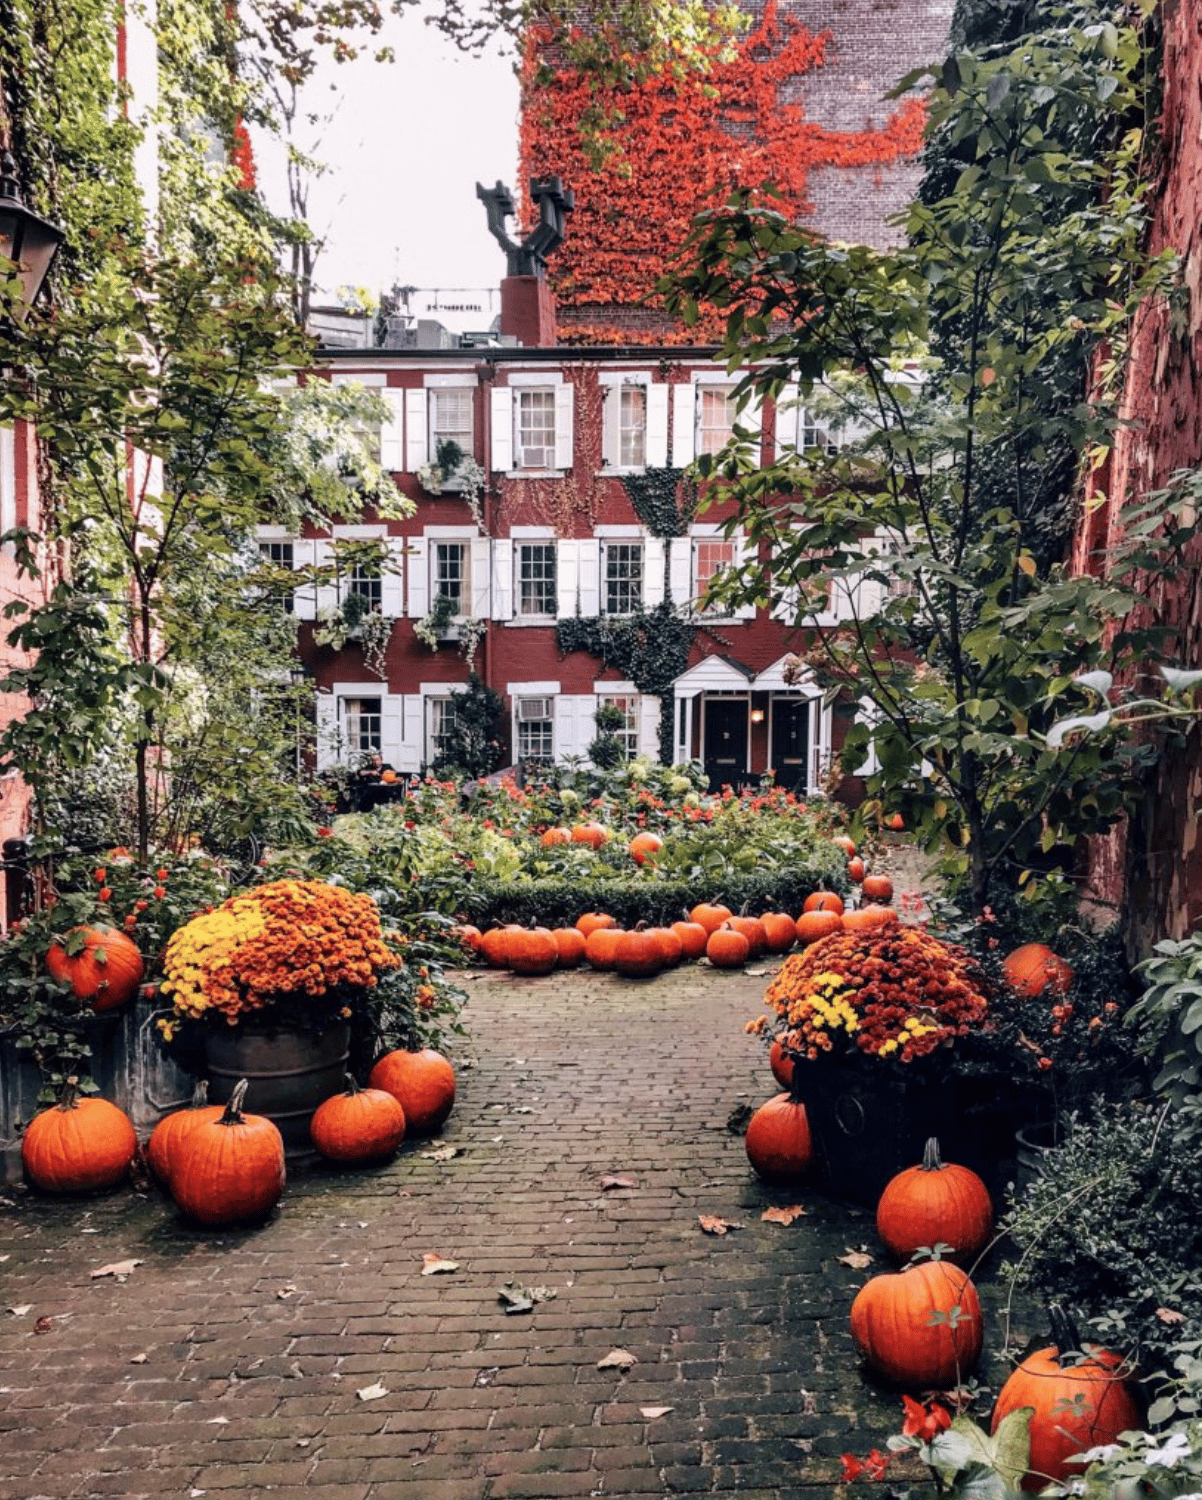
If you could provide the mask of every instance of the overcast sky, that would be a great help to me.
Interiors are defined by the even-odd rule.
[[[480,58],[465,57],[412,13],[404,18],[389,17],[380,39],[396,48],[397,61],[387,65],[364,60],[325,67],[305,100],[311,111],[332,118],[299,144],[331,167],[310,191],[310,220],[317,233],[328,237],[316,271],[322,301],[341,284],[364,286],[377,294],[397,283],[425,288],[477,288],[497,285],[505,272],[504,254],[488,233],[483,205],[475,197],[476,181],[490,186],[500,178],[516,192],[518,89],[511,62],[495,54]],[[260,138],[255,141],[262,189],[276,212],[287,210],[280,157]]]

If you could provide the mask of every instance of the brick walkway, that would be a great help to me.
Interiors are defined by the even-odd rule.
[[[897,1398],[864,1386],[847,1336],[847,1306],[865,1274],[836,1263],[849,1245],[875,1246],[870,1217],[813,1193],[767,1191],[749,1173],[741,1138],[726,1129],[731,1108],[767,1099],[774,1088],[758,1044],[740,1033],[743,1020],[758,1012],[765,979],[689,968],[644,985],[592,974],[527,981],[492,974],[468,981],[471,1067],[441,1142],[462,1148],[455,1160],[430,1160],[431,1143],[408,1143],[395,1164],[363,1173],[297,1175],[276,1218],[258,1231],[212,1234],[186,1229],[156,1192],[56,1203],[10,1187],[0,1197],[0,1498],[267,1496],[290,1500],[500,1500],[504,1497],[728,1495],[777,1500],[831,1490],[842,1450],[863,1452],[894,1428]],[[506,1315],[496,1294],[506,1281],[555,1290],[533,1313]],[[786,1228],[759,1220],[765,1206],[805,1201],[808,1214]],[[698,1214],[716,1214],[746,1226],[719,1239],[700,1232]],[[422,1256],[432,1251],[458,1262],[456,1273],[422,1277]],[[132,1257],[142,1262],[123,1283],[90,1272]],[[596,1366],[615,1347],[638,1358],[628,1373]],[[630,1177],[635,1187],[601,1190],[604,1175]],[[356,1392],[379,1384],[388,1394],[366,1402]]]

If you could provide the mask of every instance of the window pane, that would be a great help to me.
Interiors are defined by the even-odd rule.
[[[643,597],[643,548],[641,543],[608,543],[605,548],[605,609],[607,613],[622,614],[630,613],[641,606]]]
[[[621,387],[619,413],[619,461],[622,466],[641,467],[646,464],[646,391],[644,387]]]
[[[625,724],[620,728],[613,731],[615,737],[622,743],[626,760],[632,759],[638,754],[639,695],[612,695],[600,697],[601,706],[616,707],[622,710],[625,715]]]
[[[428,699],[430,731],[429,757],[431,761],[450,756],[453,750],[452,740],[455,724],[455,716],[453,700],[449,699]]]
[[[735,405],[731,394],[733,387],[704,385],[698,387],[699,401],[699,421],[698,452],[710,454],[720,451],[730,437],[733,427],[735,412]]]
[[[835,453],[841,446],[841,433],[838,427],[828,419],[820,417],[806,407],[800,407],[798,411],[798,435],[797,446],[800,451],[816,448],[827,453]]]
[[[524,616],[554,615],[557,611],[556,550],[554,544],[520,544],[518,551],[519,578],[518,583],[518,613]]]
[[[294,550],[292,541],[269,541],[259,543],[259,551],[263,559],[273,567],[294,569]],[[292,613],[294,608],[293,590],[283,589],[272,595],[272,601],[283,613]]]
[[[548,719],[517,722],[519,759],[553,759],[554,749],[553,720]]]
[[[353,568],[348,582],[343,591],[344,600],[348,594],[357,594],[366,599],[369,610],[380,612],[382,608],[382,579],[379,565],[357,562]]]
[[[723,569],[732,566],[734,559],[734,542],[728,539],[706,539],[694,541],[694,598],[701,601],[710,578]],[[704,609],[703,605],[698,602],[697,609]]]
[[[453,600],[461,614],[466,592],[466,547],[462,542],[437,542],[434,548],[434,577],[432,581],[432,596],[435,600],[440,594]]]
[[[520,468],[554,468],[555,448],[555,392],[522,389],[517,392],[517,442],[518,448],[517,461]]]
[[[433,390],[429,392],[431,416],[431,459],[436,457],[439,443],[449,441],[457,443],[467,457],[473,452],[473,391],[469,387],[443,390]]]
[[[382,750],[382,719],[380,698],[348,698],[341,699],[344,725],[344,736],[348,750],[353,753]]]

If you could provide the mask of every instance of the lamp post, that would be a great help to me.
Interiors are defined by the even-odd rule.
[[[14,305],[12,314],[18,322],[23,321],[38,296],[56,253],[65,236],[63,231],[28,208],[24,203],[15,160],[10,151],[5,149],[0,159],[0,256],[16,264],[22,287],[22,296]]]

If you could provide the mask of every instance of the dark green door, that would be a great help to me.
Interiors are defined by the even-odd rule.
[[[726,784],[736,787],[746,780],[748,737],[748,703],[742,699],[729,700],[710,698],[704,704],[705,723],[704,764],[711,792],[717,792]]]
[[[790,790],[806,790],[808,785],[807,770],[810,734],[810,705],[806,699],[775,698],[772,707],[772,745],[771,764],[776,773],[776,784]]]

